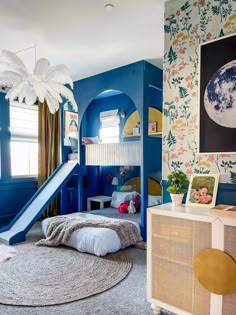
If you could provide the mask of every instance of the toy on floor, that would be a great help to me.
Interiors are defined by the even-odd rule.
[[[128,207],[128,212],[129,214],[133,214],[136,213],[136,209],[134,205],[136,203],[132,200],[131,199]]]

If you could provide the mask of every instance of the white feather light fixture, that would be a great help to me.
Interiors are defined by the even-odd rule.
[[[62,101],[62,97],[66,98],[71,103],[74,110],[77,111],[77,106],[72,91],[63,85],[69,84],[72,90],[73,88],[73,82],[69,74],[68,68],[64,65],[60,65],[51,67],[49,61],[44,58],[39,59],[36,63],[33,73],[29,73],[23,61],[14,53],[6,50],[2,50],[2,61],[0,61],[0,85],[9,88],[6,97],[11,102],[17,99],[20,103],[24,102],[28,105],[33,105],[38,99],[42,104],[45,100],[52,115],[59,109],[59,105]]]

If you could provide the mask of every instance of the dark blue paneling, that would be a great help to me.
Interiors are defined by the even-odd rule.
[[[21,181],[23,182],[1,184],[0,187],[0,225],[1,227],[9,223],[17,214],[34,194],[37,190],[37,181]]]

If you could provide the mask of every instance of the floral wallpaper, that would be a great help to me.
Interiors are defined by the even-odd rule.
[[[204,42],[226,35],[236,32],[236,0],[187,0],[169,0],[165,5],[165,22],[164,26],[165,38],[165,49],[163,69],[164,77],[164,96],[163,111],[164,121],[163,154],[163,178],[166,179],[167,175],[173,170],[180,170],[184,172],[188,175],[194,174],[220,174],[220,182],[236,183],[236,155],[224,154],[213,154],[215,155],[198,154],[198,110],[198,69],[199,57],[198,55],[199,43]]]

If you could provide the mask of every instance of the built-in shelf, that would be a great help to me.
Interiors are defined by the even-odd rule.
[[[160,131],[161,132],[157,132],[148,134],[148,136],[153,137],[162,137],[162,132]],[[129,135],[122,135],[123,138],[134,137],[138,137],[142,135],[140,134],[131,134]]]
[[[155,129],[153,130],[149,130],[149,132],[148,136],[155,137],[161,137],[162,135],[162,114],[158,109],[151,107],[149,107],[148,112],[148,123],[151,124],[155,124]],[[127,120],[123,129],[123,135],[121,135],[125,138],[130,137],[137,137],[142,135],[137,133],[135,132],[134,134],[134,131],[140,131],[138,130],[137,129],[137,125],[139,121],[140,123],[140,117],[138,111],[136,110],[131,114]]]

